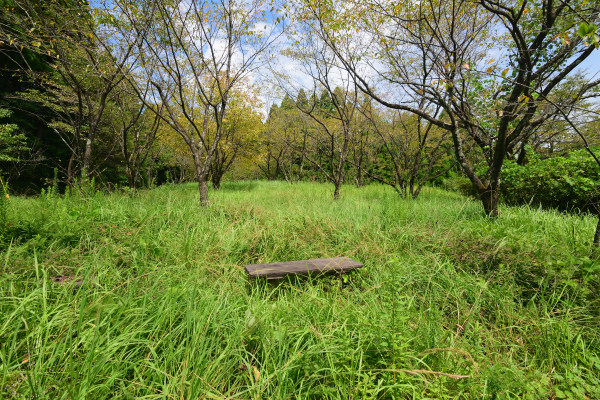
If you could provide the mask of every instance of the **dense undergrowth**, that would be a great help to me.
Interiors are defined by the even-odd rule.
[[[507,162],[502,172],[503,182],[501,189],[501,194],[505,202],[513,205],[530,204],[535,206],[540,205],[545,208],[553,208],[563,211],[582,211],[597,214],[596,208],[600,198],[600,171],[596,162],[586,149],[581,149],[564,155],[542,159],[537,153],[532,153],[528,163],[524,165],[519,165],[514,161]]]
[[[344,187],[341,201],[332,202],[330,186],[305,183],[290,185],[278,182],[226,183],[206,209],[200,209],[195,185],[167,186],[150,191],[69,197],[12,198],[3,237],[0,288],[0,397],[81,399],[136,398],[326,399],[417,398],[504,399],[600,398],[599,264],[588,258],[595,222],[590,218],[528,208],[502,207],[499,220],[488,221],[477,202],[442,190],[426,189],[417,201],[402,200],[384,186]],[[248,284],[243,264],[347,255],[365,264],[365,268],[352,274],[343,287],[336,278],[292,280],[276,285]]]

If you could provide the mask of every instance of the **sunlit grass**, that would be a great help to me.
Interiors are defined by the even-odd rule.
[[[596,221],[590,218],[526,208],[502,208],[498,221],[487,220],[477,202],[437,189],[426,189],[417,201],[402,200],[384,186],[344,187],[341,201],[332,202],[330,186],[307,183],[292,185],[279,182],[227,182],[220,192],[211,191],[211,206],[201,209],[194,185],[168,186],[133,194],[99,194],[86,198],[12,198],[8,219],[12,224],[4,235],[0,282],[0,398],[242,398],[246,399],[467,398],[600,398],[598,265],[587,258]],[[250,284],[242,271],[245,264],[346,255],[365,264],[365,269],[353,273],[343,289],[336,278],[292,280],[279,285]],[[81,278],[81,287],[68,283]]]

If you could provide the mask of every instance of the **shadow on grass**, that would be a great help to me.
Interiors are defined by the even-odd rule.
[[[326,292],[344,290],[350,291],[363,289],[364,283],[364,278],[361,274],[361,271],[351,271],[341,275],[337,273],[331,273],[307,275],[289,275],[279,279],[269,280],[262,278],[248,278],[248,288],[250,292],[258,293],[265,298],[277,299],[281,294],[298,293],[309,287],[318,287]]]
[[[41,232],[40,231],[39,226],[30,223],[22,224],[13,224],[9,223],[7,226],[0,230],[0,250],[6,250],[11,244],[21,243],[30,240]]]
[[[28,242],[32,242],[37,246],[44,246],[50,240],[56,241],[64,246],[75,246],[81,241],[81,236],[76,232],[72,232],[59,234],[55,234],[47,231],[42,228],[41,224],[33,222],[10,224],[2,229],[0,229],[0,251],[4,251],[10,247]]]

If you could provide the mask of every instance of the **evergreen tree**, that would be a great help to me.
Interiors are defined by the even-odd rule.
[[[296,106],[301,109],[305,110],[308,106],[308,100],[305,92],[304,89],[300,89],[297,96],[296,102]]]
[[[324,89],[320,97],[319,102],[319,107],[325,115],[326,114],[330,114],[334,112],[334,108],[333,104],[332,99],[329,93],[326,89]]]
[[[294,102],[291,97],[287,94],[286,94],[281,103],[280,108],[280,109],[285,110],[291,110],[295,108],[295,106]]]

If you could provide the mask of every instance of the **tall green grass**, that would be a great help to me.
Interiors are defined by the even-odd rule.
[[[290,185],[279,182],[227,182],[220,191],[211,192],[211,206],[201,209],[194,185],[166,186],[150,191],[67,197],[11,198],[8,232],[3,236],[0,281],[0,397],[86,399],[125,398],[336,399],[387,399],[432,398],[481,399],[600,398],[598,263],[588,258],[595,222],[590,218],[526,208],[502,208],[500,218],[493,222],[484,217],[479,204],[457,195],[434,189],[425,190],[418,201],[402,200],[384,186],[344,187],[342,199],[333,203],[329,186],[309,183]],[[365,268],[352,274],[345,286],[332,277],[292,279],[277,285],[247,282],[243,264],[347,255],[365,264]]]

